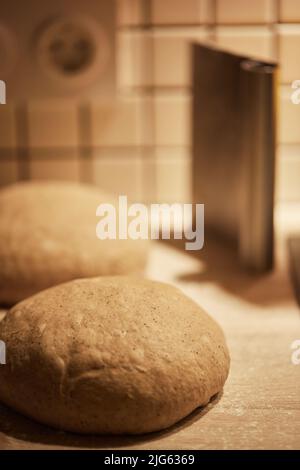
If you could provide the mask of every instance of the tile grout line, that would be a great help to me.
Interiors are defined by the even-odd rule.
[[[19,180],[26,180],[30,179],[30,169],[29,165],[30,155],[29,123],[28,108],[28,104],[24,103],[19,103],[15,109],[15,115],[16,137],[16,152],[18,167],[18,174]]]
[[[273,12],[274,20],[270,28],[272,32],[273,36],[272,44],[274,57],[275,57],[276,61],[279,61],[279,52],[280,50],[279,45],[279,41],[278,26],[280,23],[280,0],[275,0],[274,7],[273,5],[274,10]]]
[[[79,165],[80,181],[87,183],[93,181],[92,168],[92,158],[93,154],[92,147],[92,138],[91,131],[92,127],[91,106],[90,102],[83,102],[79,104],[77,111],[78,125],[78,148],[79,154],[77,158],[79,159]]]
[[[144,99],[146,97],[150,97],[150,107],[149,111],[151,115],[149,119],[150,123],[144,125],[151,127],[143,130],[147,135],[150,131],[150,135],[145,136],[150,137],[149,139],[152,143],[150,151],[153,153],[152,157],[152,161],[155,162],[155,166],[152,184],[154,185],[153,193],[156,201],[157,197],[157,166],[154,157],[156,152],[155,139],[155,103],[154,96],[155,98],[154,75],[154,43],[152,19],[152,3],[146,0],[143,0],[144,31],[148,32],[150,35],[150,46],[149,55],[151,78],[151,82],[152,86],[149,93],[147,91],[142,94]],[[142,199],[148,199],[148,194],[145,194],[144,187],[147,187],[146,193],[149,193],[147,174],[145,174],[146,170],[145,159],[149,160],[148,155],[148,151],[144,151],[142,147],[141,151],[142,167],[141,175],[142,183],[142,189],[141,191]],[[144,107],[144,112],[147,113],[147,106],[145,102]]]

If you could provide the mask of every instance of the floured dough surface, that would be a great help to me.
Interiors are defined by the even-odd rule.
[[[0,367],[0,400],[11,407],[40,422],[60,429],[81,433],[116,434],[137,434],[160,430],[168,427],[186,416],[198,407],[207,404],[211,398],[222,389],[229,371],[229,354],[222,331],[215,321],[196,304],[175,287],[162,283],[122,276],[76,280],[48,289],[18,304],[10,310],[0,324],[0,337],[7,345],[7,365]]]
[[[96,209],[102,202],[112,202],[112,198],[92,186],[63,182],[26,182],[8,186],[0,191],[0,304],[11,305],[43,289],[72,279],[105,275],[140,273],[145,266],[147,255],[147,242],[140,240],[99,240],[96,236],[96,227],[99,220],[96,216]]]

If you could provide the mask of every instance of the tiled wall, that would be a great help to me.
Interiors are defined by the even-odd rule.
[[[133,199],[147,202],[162,201],[188,201],[190,197],[191,131],[191,41],[210,40],[236,51],[280,60],[281,65],[280,84],[279,151],[277,197],[286,200],[300,199],[300,105],[293,105],[290,99],[292,81],[300,78],[300,0],[118,0],[117,59],[117,96],[114,102],[71,103],[67,102],[32,103],[16,107],[0,106],[0,185],[22,178],[59,178],[94,182],[105,189],[127,194]]]

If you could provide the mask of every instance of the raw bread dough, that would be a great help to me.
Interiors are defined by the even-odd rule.
[[[117,274],[128,274],[141,272],[145,266],[147,255],[147,241],[139,240],[99,240],[96,235],[96,227],[99,219],[96,215],[96,210],[99,204],[105,202],[112,202],[112,197],[104,194],[92,186],[63,182],[26,182],[13,185],[0,190],[0,304],[11,305],[41,290],[56,284],[78,278]]]
[[[13,307],[0,324],[0,336],[7,346],[7,365],[0,367],[0,399],[6,404],[38,421],[60,429],[83,433],[118,434],[138,434],[164,429],[186,416],[199,406],[206,405],[212,397],[222,389],[228,374],[230,359],[223,333],[215,321],[196,304],[175,287],[162,283],[128,277],[117,276],[75,280],[43,291]]]

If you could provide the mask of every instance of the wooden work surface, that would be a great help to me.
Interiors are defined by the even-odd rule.
[[[169,246],[156,244],[151,253],[148,276],[176,284],[197,301],[221,324],[225,332],[231,353],[232,362],[230,374],[222,395],[217,398],[207,407],[198,411],[168,431],[135,438],[93,437],[83,437],[51,430],[13,413],[4,407],[0,406],[0,449],[41,449],[76,448],[133,449],[300,449],[300,366],[293,365],[291,359],[291,343],[300,337],[300,316],[289,279],[284,244],[286,232],[293,231],[293,225],[300,231],[300,211],[297,207],[282,210],[278,215],[277,268],[272,274],[256,277],[245,274],[239,268],[233,255],[219,243],[207,243],[205,248],[197,258]]]

